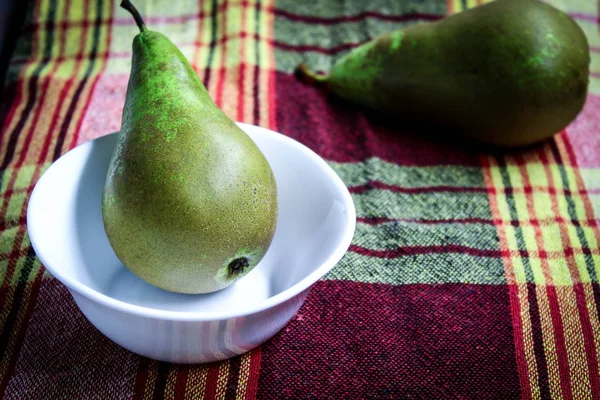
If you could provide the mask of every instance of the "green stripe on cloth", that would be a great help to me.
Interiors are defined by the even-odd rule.
[[[14,226],[4,230],[0,232],[0,259],[8,259],[13,246],[13,241],[19,227],[18,226]],[[0,266],[0,283],[5,272]]]
[[[439,192],[413,194],[397,193],[385,190],[374,189],[364,193],[352,195],[358,217],[382,217],[390,219],[414,219],[429,220],[452,219],[467,219],[472,218],[492,220],[487,194],[483,193]]]
[[[399,25],[395,22],[379,22],[375,25],[367,23],[346,23],[325,28],[321,26],[312,26],[302,23],[295,23],[283,18],[276,17],[276,25],[285,25],[276,31],[296,32],[295,36],[283,40],[275,34],[279,44],[275,49],[278,71],[292,73],[297,66],[302,63],[309,64],[314,70],[326,72],[330,70],[335,62],[349,52],[351,48],[383,33],[397,29]],[[343,39],[332,42],[335,37]]]
[[[349,51],[349,45],[363,42],[385,32],[405,27],[417,23],[420,19],[417,15],[434,16],[442,16],[447,12],[445,1],[397,1],[392,3],[380,0],[365,2],[361,0],[355,0],[340,2],[299,2],[291,0],[278,0],[276,6],[275,29],[277,70],[291,72],[301,62],[307,63],[316,70],[328,71],[333,63]],[[323,49],[316,51],[310,48]]]
[[[278,0],[276,4],[278,10],[284,10],[302,16],[317,16],[321,18],[330,18],[346,16],[355,16],[368,11],[374,11],[379,14],[388,15],[400,15],[418,12],[425,13],[433,13],[442,15],[446,14],[447,8],[445,1],[434,1],[412,0],[397,1],[375,0],[366,1],[362,0],[347,0],[336,2],[299,2],[295,0]],[[364,16],[363,19],[368,19],[368,16]]]
[[[351,163],[345,163],[329,162],[330,167],[337,173],[347,186],[356,186],[363,185],[374,179],[388,184],[412,188],[434,186],[445,186],[462,187],[485,188],[485,182],[481,169],[477,168],[461,166],[438,166],[424,167],[402,166],[374,157],[363,162]]]
[[[362,223],[357,224],[353,240],[354,244],[370,249],[381,250],[389,250],[407,246],[435,246],[458,245],[468,245],[473,248],[485,250],[499,250],[499,244],[495,226],[490,224],[483,224],[471,223],[467,224],[457,223],[426,224],[411,222],[400,221],[380,224],[374,226]]]
[[[506,284],[503,262],[501,258],[493,257],[481,257],[457,253],[442,253],[413,255],[390,259],[366,256],[355,252],[348,252],[336,266],[324,278],[330,280],[346,280],[367,283],[382,283],[394,285],[405,284],[432,284],[455,283],[490,284]]]

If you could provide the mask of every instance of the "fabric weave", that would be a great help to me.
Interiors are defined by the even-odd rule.
[[[180,47],[219,106],[235,120],[275,129],[309,146],[329,163],[349,188],[357,209],[357,229],[348,253],[329,274],[316,284],[295,318],[268,343],[238,358],[206,365],[174,365],[138,357],[106,339],[80,313],[65,287],[46,271],[33,251],[26,229],[26,206],[35,183],[53,161],[79,144],[119,129],[131,58],[131,40],[138,30],[131,16],[111,0],[32,0],[9,69],[0,109],[0,361],[0,399],[196,399],[413,398],[490,399],[537,398],[600,399],[600,3],[590,0],[548,0],[576,20],[585,32],[591,47],[590,93],[581,116],[551,140],[524,150],[493,154],[460,145],[439,131],[435,139],[403,124],[388,124],[297,80],[291,73],[299,62],[325,72],[347,52],[380,33],[438,19],[480,4],[482,0],[331,0],[316,2],[282,0],[134,1],[150,28],[164,33]]]

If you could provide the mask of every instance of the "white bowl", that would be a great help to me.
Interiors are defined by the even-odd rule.
[[[279,214],[275,237],[265,257],[249,274],[227,288],[211,294],[189,295],[168,292],[149,285],[127,270],[115,255],[106,237],[102,222],[101,199],[106,173],[117,135],[111,134],[81,145],[57,160],[44,174],[35,187],[28,206],[27,223],[32,245],[45,267],[68,288],[81,311],[101,332],[118,344],[138,354],[158,360],[181,363],[201,363],[224,359],[249,351],[269,339],[292,318],[304,301],[312,285],[329,271],[341,258],[350,244],[355,228],[355,210],[351,197],[342,181],[320,157],[303,145],[283,135],[251,125],[238,124],[257,144],[272,166],[278,186]]]

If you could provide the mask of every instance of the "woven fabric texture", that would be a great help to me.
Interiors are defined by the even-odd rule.
[[[320,89],[302,84],[291,74],[298,62],[326,72],[346,52],[383,32],[437,19],[479,4],[482,0],[325,0],[321,1],[273,0],[135,1],[150,28],[167,34],[188,58],[218,105],[233,119],[277,130],[309,146],[327,161],[348,186],[357,209],[357,231],[347,254],[326,277],[318,282],[295,318],[268,343],[244,355],[219,363],[196,366],[174,365],[138,357],[106,339],[81,315],[66,288],[46,271],[31,247],[26,225],[26,207],[35,183],[50,164],[77,145],[119,129],[131,61],[131,41],[137,30],[133,19],[112,0],[31,0],[17,47],[11,59],[0,108],[0,399],[303,399],[307,398],[600,399],[600,4],[594,0],[547,0],[576,20],[586,34],[591,47],[590,91],[584,110],[575,121],[549,141],[524,150],[495,154],[462,147],[450,139],[433,140],[410,129],[386,124],[353,107],[330,99]]]

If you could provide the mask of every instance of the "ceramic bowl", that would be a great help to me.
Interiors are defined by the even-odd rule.
[[[118,344],[138,354],[157,360],[181,363],[202,363],[225,359],[248,351],[260,345],[275,334],[292,318],[304,301],[312,285],[329,271],[342,257],[350,244],[355,228],[355,209],[350,195],[342,181],[320,157],[303,145],[281,134],[251,125],[238,124],[257,144],[272,166],[278,187],[279,213],[274,239],[265,257],[250,273],[226,289],[211,294],[189,295],[168,292],[149,285],[130,272],[116,257],[106,237],[102,222],[101,199],[106,173],[117,135],[111,134],[78,146],[55,162],[43,175],[35,187],[28,206],[27,223],[32,245],[44,266],[67,287],[81,311],[98,330]]]

